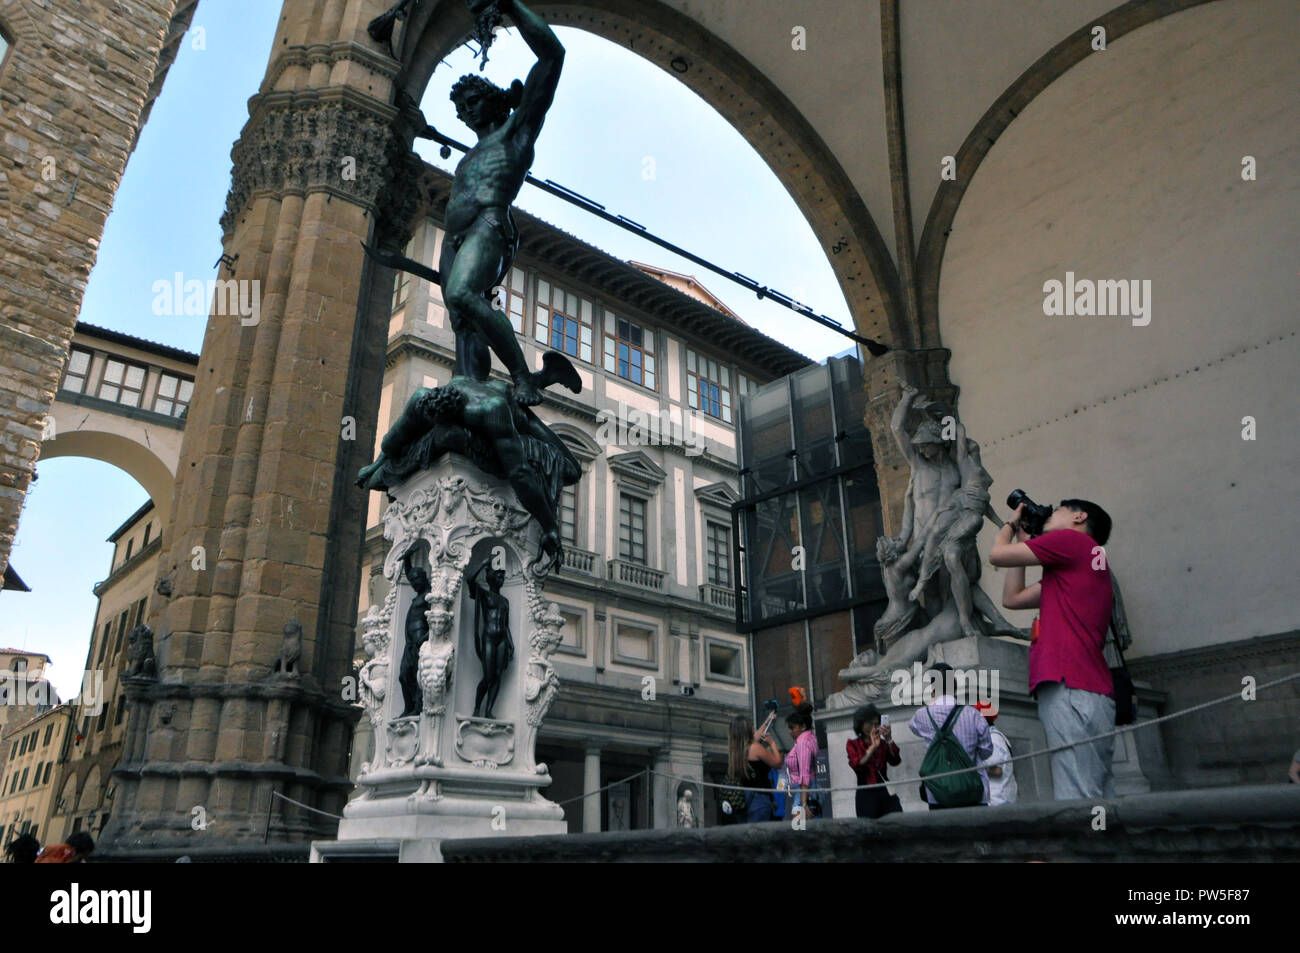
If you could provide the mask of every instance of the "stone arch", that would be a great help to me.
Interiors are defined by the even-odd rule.
[[[1136,0],[1117,7],[1080,28],[1053,47],[1020,76],[988,109],[967,136],[956,156],[957,178],[942,183],[931,204],[918,246],[917,271],[919,310],[918,347],[940,347],[939,291],[944,252],[960,204],[975,174],[1003,132],[1035,97],[1092,53],[1092,30],[1099,25],[1105,28],[1107,44],[1156,20],[1214,0],[1171,0],[1161,3],[1147,3]]]
[[[790,193],[827,255],[859,333],[891,342],[908,343],[911,333],[904,313],[897,269],[876,223],[836,156],[785,94],[744,56],[693,19],[656,0],[542,0],[531,6],[552,25],[588,31],[636,53],[687,85],[746,139]],[[396,80],[397,96],[418,103],[439,61],[464,41],[470,30],[470,18],[461,3],[417,6],[409,26],[398,39],[402,69]],[[849,245],[843,254],[831,254],[831,249],[847,238]]]
[[[56,801],[55,813],[62,814],[70,814],[75,813],[77,803],[78,785],[78,778],[75,771],[69,773],[65,779],[63,786]]]
[[[53,414],[56,437],[42,441],[40,461],[64,457],[84,457],[108,463],[124,471],[141,485],[153,501],[159,516],[159,526],[165,528],[170,514],[175,477],[174,470],[155,450],[136,434],[123,432],[119,427],[96,426],[88,419],[91,426],[76,430],[72,412],[77,408],[55,402]],[[93,415],[107,417],[110,423],[119,421],[114,415]],[[67,430],[59,425],[66,420]],[[179,447],[179,430],[176,439]]]
[[[97,808],[100,802],[101,775],[99,766],[95,764],[89,771],[78,795],[75,813],[81,813],[92,808]]]

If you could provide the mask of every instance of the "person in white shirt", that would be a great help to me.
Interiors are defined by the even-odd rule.
[[[1013,803],[1017,800],[1017,783],[1014,776],[1014,763],[1009,760],[1012,755],[1008,739],[994,724],[998,716],[998,711],[991,704],[980,702],[975,705],[989,724],[993,747],[993,755],[979,762],[988,776],[989,792],[989,806]]]

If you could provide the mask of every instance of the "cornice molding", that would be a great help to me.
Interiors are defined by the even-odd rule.
[[[232,182],[221,224],[224,237],[232,234],[238,217],[258,196],[269,195],[277,199],[321,191],[361,206],[380,217],[385,229],[405,228],[418,201],[413,184],[423,167],[401,127],[407,125],[403,111],[349,87],[333,87],[321,90],[273,91],[257,95],[250,105],[250,117],[231,153],[233,163]]]
[[[287,69],[297,66],[308,68],[321,63],[331,67],[341,61],[351,61],[389,80],[396,80],[401,66],[393,59],[350,40],[341,40],[331,43],[321,43],[295,46],[282,49],[271,64],[262,86],[262,92],[272,91],[279,79]]]

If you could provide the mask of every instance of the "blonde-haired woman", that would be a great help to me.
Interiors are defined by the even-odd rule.
[[[745,716],[736,716],[731,722],[729,732],[729,776],[745,793],[745,812],[736,818],[738,823],[755,823],[773,820],[774,809],[768,777],[770,769],[781,767],[782,756],[774,739],[769,735],[761,735],[754,730],[751,720]]]

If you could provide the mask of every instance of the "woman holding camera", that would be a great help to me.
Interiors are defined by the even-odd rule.
[[[745,792],[745,814],[735,820],[741,823],[756,823],[773,820],[774,809],[768,778],[770,769],[781,767],[781,755],[775,740],[769,735],[755,731],[750,718],[738,716],[731,721],[729,733],[729,775]]]
[[[874,705],[867,705],[854,712],[853,723],[854,736],[846,741],[847,758],[859,785],[872,785],[888,781],[886,765],[898,766],[901,762],[901,754],[897,745],[892,741],[891,726],[882,723],[881,714]],[[860,818],[877,818],[901,809],[901,804],[883,788],[860,789],[855,792],[856,815]]]

